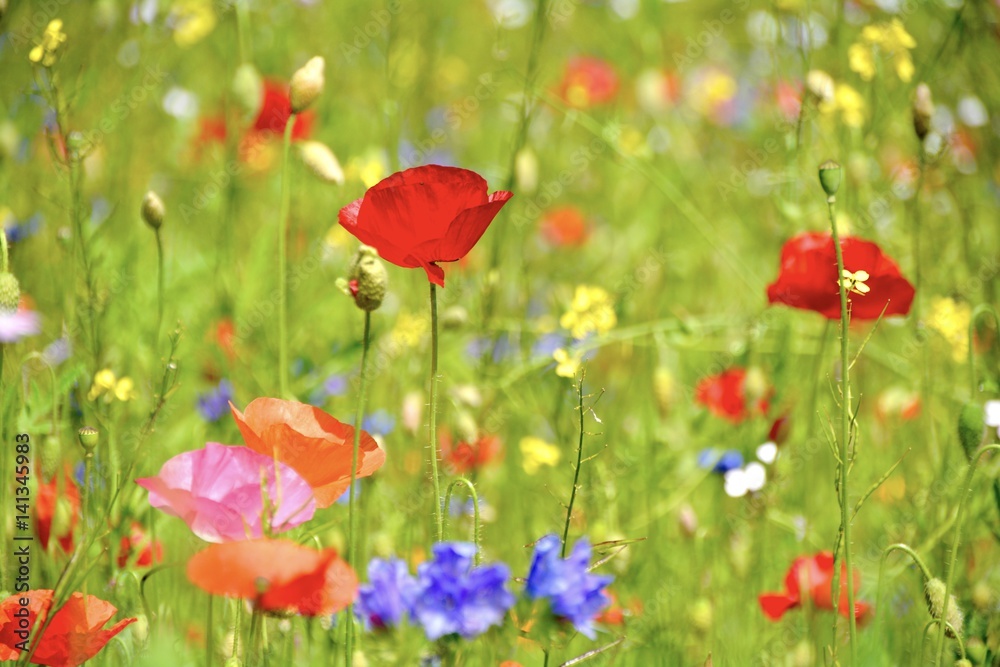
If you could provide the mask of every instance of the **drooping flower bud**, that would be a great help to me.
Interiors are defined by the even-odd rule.
[[[916,89],[912,108],[914,129],[918,138],[923,141],[930,131],[932,117],[934,113],[934,106],[930,89],[925,83],[920,83]]]
[[[5,313],[9,314],[17,311],[18,306],[20,299],[20,288],[17,280],[14,275],[8,272],[4,272],[0,274],[0,313]]]
[[[932,618],[941,620],[945,600],[946,584],[936,577],[927,581],[925,585],[925,594],[928,610]],[[947,615],[945,632],[948,637],[955,638],[956,634],[962,634],[964,616],[953,594],[949,595]]]
[[[78,430],[78,436],[81,446],[83,447],[87,454],[91,454],[98,443],[99,439],[99,433],[95,427],[85,426]]]
[[[301,68],[294,73],[290,82],[290,93],[291,111],[295,114],[300,113],[313,103],[322,92],[324,87],[324,70],[325,62],[322,57],[318,56],[312,58]]]
[[[978,403],[970,402],[964,405],[959,415],[958,424],[958,433],[961,445],[967,457],[970,461],[982,442],[985,434],[985,425],[983,415],[983,409]]]
[[[42,479],[50,479],[54,477],[58,469],[61,458],[60,444],[58,438],[52,435],[49,435],[42,440],[39,455],[39,460],[41,465]]]
[[[839,189],[841,183],[842,173],[840,165],[832,160],[828,160],[819,167],[819,178],[822,188],[829,197],[834,197]]]
[[[305,165],[319,178],[328,183],[343,184],[345,180],[344,172],[338,160],[330,148],[318,141],[304,141],[299,143],[300,155]]]
[[[141,215],[144,222],[152,229],[157,230],[162,226],[165,215],[165,208],[164,204],[158,195],[152,191],[148,191],[143,200],[141,208]]]
[[[354,298],[357,306],[363,310],[370,312],[379,308],[385,296],[387,289],[387,273],[384,266],[378,256],[377,250],[371,246],[361,245],[355,256],[350,267],[348,287],[350,293]]]

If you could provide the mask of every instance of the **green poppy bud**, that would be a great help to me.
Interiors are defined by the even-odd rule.
[[[822,188],[829,197],[835,196],[841,184],[842,172],[840,165],[833,161],[825,161],[819,168],[819,178]]]
[[[379,308],[385,296],[387,289],[387,273],[384,266],[378,256],[377,250],[371,246],[361,245],[352,262],[349,274],[349,290],[359,308],[370,312]]]
[[[961,445],[967,457],[970,461],[982,442],[985,431],[983,408],[977,403],[971,402],[964,405],[960,412],[958,422],[958,433]]]
[[[930,615],[935,619],[941,619],[944,607],[946,587],[945,583],[936,577],[927,581],[925,585],[925,598]],[[945,634],[949,637],[954,639],[955,633],[962,634],[964,616],[953,594],[948,597],[947,623],[952,627],[946,626]]]
[[[322,57],[316,56],[311,59],[301,68],[294,73],[290,82],[290,101],[292,114],[299,114],[314,102],[322,92],[324,87],[324,70],[325,62]]]
[[[78,433],[78,437],[81,445],[89,455],[94,449],[97,445],[99,440],[99,433],[97,429],[89,426],[86,426],[79,429]]]
[[[144,222],[151,228],[155,230],[162,226],[165,215],[165,208],[164,204],[158,195],[153,190],[146,193],[141,206],[141,215]]]

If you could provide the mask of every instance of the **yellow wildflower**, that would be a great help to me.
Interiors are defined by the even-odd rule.
[[[855,89],[846,84],[837,84],[832,100],[820,102],[820,110],[824,113],[840,113],[844,124],[850,127],[860,127],[864,124],[865,116],[865,106],[863,98]]]
[[[854,272],[844,269],[842,273],[843,276],[841,281],[848,292],[852,292],[860,295],[864,295],[870,292],[870,287],[865,283],[871,277],[867,271],[861,270]]]
[[[135,397],[134,381],[129,377],[117,378],[114,372],[109,369],[102,369],[95,374],[92,385],[88,393],[88,400],[94,401],[103,395],[106,402],[110,402],[114,399],[124,402],[131,400]]]
[[[958,302],[951,298],[933,297],[928,318],[928,325],[940,333],[952,346],[952,356],[954,361],[961,362],[965,360],[968,353],[968,329],[971,317],[971,308],[968,303]]]
[[[395,326],[389,335],[389,339],[392,345],[399,347],[414,347],[419,344],[429,329],[429,322],[427,317],[403,312],[398,317]]]
[[[866,81],[872,81],[877,71],[875,57],[877,53],[883,53],[891,56],[896,74],[902,81],[907,82],[911,80],[915,70],[909,50],[916,47],[916,42],[907,31],[899,19],[894,19],[890,22],[866,26],[862,31],[860,40],[851,46],[848,53],[850,68],[857,73]]]
[[[553,359],[557,362],[556,373],[559,377],[573,378],[579,370],[581,363],[581,356],[577,354],[571,354],[561,347],[553,352]]]
[[[522,455],[522,464],[525,471],[528,475],[535,475],[542,466],[556,466],[560,460],[561,453],[558,447],[534,436],[528,436],[521,439],[520,448]]]
[[[45,30],[40,41],[29,53],[29,60],[34,63],[39,63],[45,67],[52,67],[55,63],[57,59],[56,54],[61,44],[66,41],[67,37],[62,31],[63,23],[61,19],[55,19],[50,21]]]
[[[581,339],[592,333],[603,334],[609,331],[616,326],[617,322],[612,300],[608,292],[599,287],[580,285],[576,289],[570,309],[564,313],[560,319],[560,325],[571,332],[574,338]]]
[[[213,31],[217,23],[217,19],[211,0],[180,0],[173,5],[172,13],[176,20],[173,37],[176,43],[182,47],[189,47],[200,41]]]

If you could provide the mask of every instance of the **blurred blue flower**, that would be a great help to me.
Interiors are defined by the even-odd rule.
[[[545,598],[549,600],[552,612],[557,616],[569,620],[579,632],[591,639],[595,638],[594,620],[600,611],[610,603],[610,599],[603,590],[614,580],[611,576],[592,575],[588,572],[591,550],[589,542],[585,537],[576,542],[569,557],[564,560],[560,558],[561,540],[555,535],[547,535],[539,540],[536,546],[525,588],[526,595],[532,599]]]
[[[473,338],[466,347],[466,354],[473,359],[478,359],[492,352],[492,359],[494,363],[499,363],[518,354],[518,341],[516,337],[506,333],[500,333],[495,340],[490,336],[481,336]]]
[[[396,421],[394,417],[387,411],[383,409],[379,409],[364,417],[362,421],[362,429],[373,435],[378,435],[385,436],[390,434],[394,429]]]
[[[72,353],[72,346],[68,337],[65,336],[55,340],[46,347],[42,354],[44,360],[51,366],[56,366],[62,363],[70,357]]]
[[[455,517],[464,516],[474,517],[475,513],[475,502],[471,497],[462,502],[456,502],[453,500],[449,505],[448,515]],[[488,505],[484,498],[479,496],[479,507],[481,514]]]
[[[24,221],[19,222],[11,215],[7,220],[3,221],[4,227],[8,242],[13,243],[17,243],[37,234],[41,227],[42,221],[41,215],[36,213]]]
[[[476,546],[469,543],[452,542],[434,544],[432,561],[420,564],[418,575],[419,589],[412,608],[412,616],[423,628],[429,640],[433,641],[444,636],[457,633],[466,639],[472,639],[482,634],[491,626],[501,624],[507,612],[515,604],[515,598],[507,589],[510,572],[506,565],[501,563],[472,567]]]
[[[229,414],[229,403],[233,398],[233,387],[230,381],[226,379],[222,379],[219,384],[214,390],[204,393],[199,394],[197,401],[197,408],[202,417],[207,421],[211,422],[215,422],[221,419],[224,415]]]
[[[547,358],[551,358],[556,349],[567,347],[567,337],[558,333],[548,333],[540,337],[535,343],[532,349],[532,355],[538,357]]]
[[[723,475],[731,470],[742,467],[744,462],[744,458],[740,452],[735,450],[728,450],[721,453],[715,448],[706,448],[701,451],[698,456],[698,466],[705,469],[711,468],[712,472],[718,473]]]
[[[322,384],[313,391],[309,399],[309,403],[320,408],[325,403],[327,398],[344,395],[347,391],[348,385],[348,381],[346,376],[341,374],[332,374],[325,379]]]
[[[405,562],[396,558],[385,560],[373,558],[368,566],[369,583],[361,585],[358,590],[358,596],[354,609],[356,615],[364,624],[367,629],[381,629],[398,626],[406,613],[410,613],[419,590],[417,582],[409,573]]]

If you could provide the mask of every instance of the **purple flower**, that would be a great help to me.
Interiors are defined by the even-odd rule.
[[[21,309],[14,312],[6,312],[0,308],[0,343],[14,343],[25,337],[36,335],[40,330],[39,315],[35,312]]]
[[[329,397],[341,396],[347,392],[348,386],[348,381],[346,375],[334,374],[326,378],[323,383],[312,392],[309,399],[309,403],[317,407],[322,407]]]
[[[368,629],[381,629],[398,626],[402,620],[405,613],[410,613],[418,592],[418,583],[409,573],[404,561],[394,558],[387,560],[375,558],[369,563],[368,570],[369,583],[360,585],[354,609],[357,616]]]
[[[466,639],[472,639],[485,632],[489,627],[500,624],[508,611],[515,604],[515,597],[506,589],[510,575],[508,567],[501,563],[472,567],[476,547],[469,543],[452,542],[434,544],[433,549],[433,560],[420,565],[418,572],[418,592],[414,600],[411,615],[424,628],[427,638],[433,641],[444,636],[457,633]]]
[[[230,381],[226,379],[222,379],[217,387],[213,390],[206,393],[199,394],[197,401],[197,408],[199,412],[206,421],[213,422],[219,421],[222,417],[230,414],[229,404],[233,399],[233,387]]]
[[[698,465],[702,468],[711,468],[713,472],[723,475],[731,470],[742,467],[744,459],[741,453],[735,450],[730,450],[720,453],[717,449],[711,448],[707,448],[700,452],[698,458]]]
[[[551,609],[556,616],[569,620],[579,632],[591,639],[595,639],[594,618],[611,601],[604,591],[614,577],[593,575],[588,572],[591,550],[588,540],[584,537],[576,542],[569,557],[563,561],[559,555],[562,541],[555,535],[547,535],[539,540],[536,546],[525,588],[526,595],[532,599],[544,598],[549,600]]]

